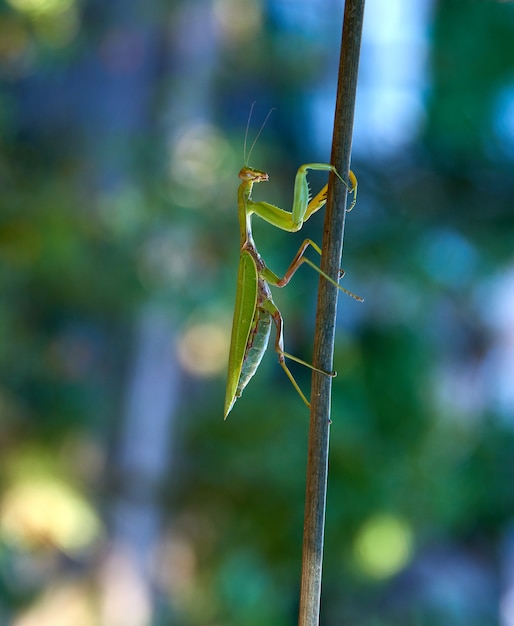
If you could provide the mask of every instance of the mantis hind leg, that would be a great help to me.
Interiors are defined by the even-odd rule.
[[[288,377],[291,383],[307,407],[310,408],[310,404],[295,378],[285,362],[285,358],[288,358],[322,374],[332,377],[336,375],[335,372],[327,372],[317,368],[307,362],[284,351],[283,323],[283,319],[279,310],[271,299],[267,299],[261,306],[269,311],[276,328],[275,352],[277,351],[279,363]]]

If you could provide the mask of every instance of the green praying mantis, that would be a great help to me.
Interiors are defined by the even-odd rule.
[[[362,302],[360,297],[343,288],[304,255],[309,246],[321,255],[321,248],[312,239],[305,239],[283,277],[280,277],[268,268],[258,251],[253,239],[251,218],[254,213],[277,228],[290,232],[297,232],[309,218],[326,204],[328,184],[324,186],[318,194],[311,199],[307,178],[308,169],[332,172],[353,192],[353,199],[348,211],[356,204],[357,180],[353,172],[349,173],[350,187],[340,176],[333,165],[322,163],[309,163],[299,167],[295,179],[292,212],[286,211],[267,202],[252,200],[253,184],[269,181],[268,173],[245,165],[239,172],[241,183],[238,190],[238,214],[240,230],[240,256],[238,272],[236,298],[232,328],[224,413],[225,420],[235,403],[258,368],[268,344],[273,323],[276,329],[275,349],[280,365],[305,404],[311,406],[285,362],[287,358],[331,377],[335,374],[317,369],[312,365],[284,351],[283,318],[272,297],[270,286],[283,287],[287,285],[299,267],[305,262],[341,291]],[[247,163],[261,130],[262,126],[245,161]],[[247,126],[244,145],[246,150]],[[345,273],[341,269],[340,278]]]

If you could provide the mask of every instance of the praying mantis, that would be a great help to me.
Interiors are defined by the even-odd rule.
[[[295,179],[292,211],[288,212],[267,202],[253,200],[251,196],[254,183],[268,182],[269,177],[266,172],[244,165],[238,175],[241,181],[238,191],[238,215],[240,231],[240,256],[238,272],[236,298],[232,328],[224,413],[224,420],[255,373],[267,348],[273,323],[276,329],[275,349],[280,364],[293,386],[306,406],[310,404],[287,365],[285,359],[290,359],[329,376],[335,375],[318,369],[312,365],[286,352],[284,346],[283,318],[272,297],[270,286],[283,287],[287,285],[299,267],[305,262],[341,291],[362,302],[360,297],[343,288],[303,254],[310,246],[321,255],[321,248],[312,239],[305,239],[283,277],[280,277],[268,268],[258,251],[253,239],[251,218],[254,213],[277,228],[290,232],[297,232],[309,218],[326,204],[328,184],[311,200],[307,178],[307,171],[314,170],[333,172],[353,193],[353,199],[348,211],[356,204],[357,180],[353,172],[349,171],[350,187],[340,176],[333,165],[324,163],[309,163],[300,166]],[[260,130],[249,153],[251,154]],[[340,277],[345,273],[341,269]]]

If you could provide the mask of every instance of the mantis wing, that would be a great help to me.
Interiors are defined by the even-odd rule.
[[[232,328],[231,342],[229,356],[228,372],[224,414],[225,420],[236,401],[237,388],[246,351],[249,336],[256,308],[258,289],[258,275],[256,263],[253,258],[247,251],[243,251],[240,256],[235,307]]]

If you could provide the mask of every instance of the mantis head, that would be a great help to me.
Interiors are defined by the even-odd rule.
[[[253,183],[262,182],[267,182],[269,179],[268,175],[266,172],[255,169],[248,166],[244,166],[239,172],[238,176],[244,181]]]

